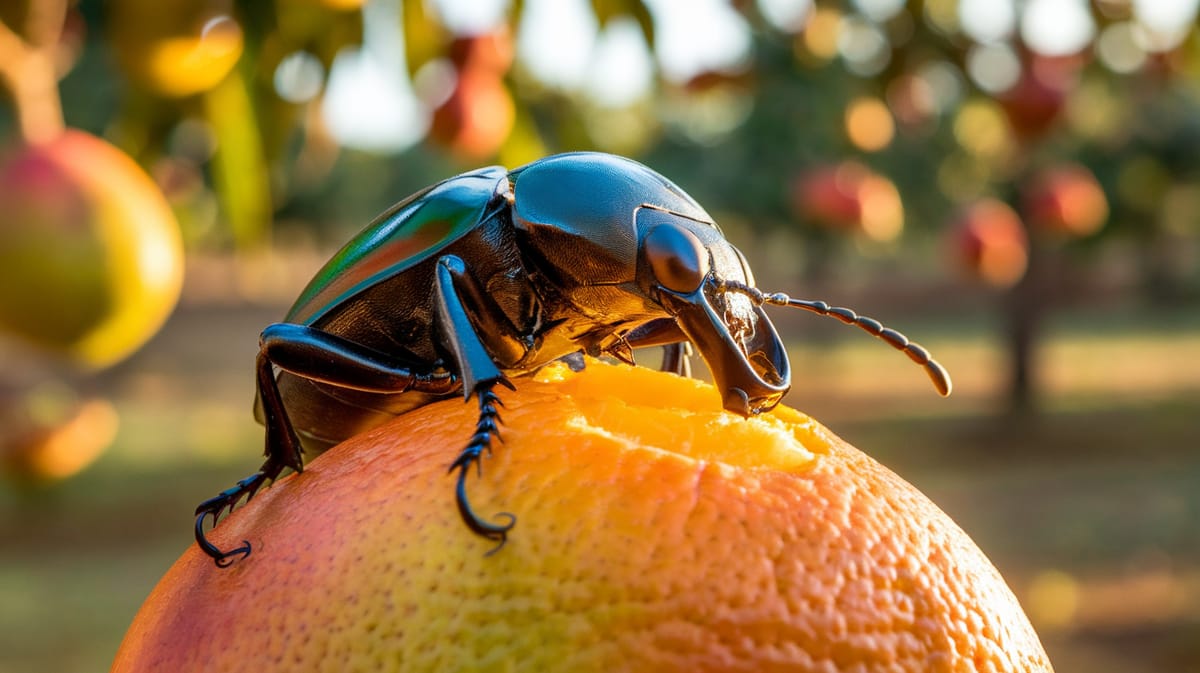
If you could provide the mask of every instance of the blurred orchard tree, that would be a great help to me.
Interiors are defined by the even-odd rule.
[[[1095,260],[1118,255],[1137,261],[1129,275],[1160,300],[1193,295],[1197,284],[1200,42],[1194,29],[1197,0],[704,0],[117,0],[9,0],[0,7],[0,80],[13,103],[5,134],[9,148],[51,147],[66,123],[105,139],[136,160],[164,195],[190,249],[254,249],[270,242],[273,225],[346,219],[358,225],[393,198],[465,166],[491,162],[518,165],[557,150],[599,149],[642,157],[762,237],[796,242],[806,253],[772,256],[773,273],[834,274],[846,245],[889,255],[904,241],[928,257],[949,258],[993,294],[1007,319],[1013,406],[1028,406],[1034,389],[1034,347],[1045,308],[1081,286],[1075,278]]]

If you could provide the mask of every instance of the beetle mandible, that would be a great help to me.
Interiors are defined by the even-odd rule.
[[[687,376],[692,344],[708,366],[726,410],[748,417],[774,408],[790,387],[790,364],[782,342],[763,309],[764,305],[789,306],[832,317],[876,335],[925,368],[941,395],[948,395],[952,384],[944,368],[902,334],[847,309],[758,290],[747,262],[698,203],[663,176],[635,161],[607,154],[581,152],[551,156],[513,170],[491,167],[465,173],[428,187],[391,207],[341,249],[314,277],[282,321],[264,329],[256,362],[256,415],[265,427],[266,460],[258,471],[196,508],[195,535],[200,548],[222,567],[251,552],[250,542],[224,551],[207,539],[203,527],[278,477],[284,468],[303,470],[302,446],[317,451],[419,406],[457,395],[476,399],[479,411],[475,430],[448,470],[457,471],[456,504],[464,523],[473,532],[502,546],[516,519],[509,513],[502,524],[481,519],[469,505],[464,480],[497,436],[500,419],[495,388],[555,360],[581,353],[633,363],[632,348],[664,345],[663,368]]]

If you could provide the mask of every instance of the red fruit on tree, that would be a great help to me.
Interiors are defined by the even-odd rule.
[[[1106,222],[1109,212],[1108,201],[1101,185],[1090,170],[1078,164],[1067,164],[1050,168],[1036,175],[1024,191],[1023,206],[1030,225],[1042,231],[1073,237],[1084,237],[1096,232]]]
[[[1028,263],[1029,245],[1024,225],[1015,210],[1002,201],[992,198],[985,198],[971,204],[961,211],[949,228],[951,254],[968,274],[994,287],[1008,287],[1016,283],[1024,274]]]
[[[858,162],[846,161],[838,164],[821,167],[800,175],[791,184],[792,209],[799,215],[827,227],[864,235],[872,240],[885,241],[894,239],[903,228],[904,210],[899,192],[891,180],[874,172]]]
[[[515,108],[513,100],[500,76],[487,70],[467,69],[459,72],[455,86],[450,96],[435,109],[429,135],[436,142],[468,160],[484,160],[495,155],[511,131],[515,117]]]

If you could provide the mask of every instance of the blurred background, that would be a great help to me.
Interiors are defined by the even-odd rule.
[[[808,412],[921,488],[963,526],[995,562],[1026,607],[1059,671],[1200,671],[1200,41],[1195,0],[305,0],[3,0],[0,11],[0,307],[0,671],[103,671],[141,601],[190,540],[193,507],[257,467],[263,435],[250,415],[257,333],[280,316],[325,259],[378,212],[424,185],[483,164],[519,165],[558,151],[597,149],[635,157],[670,177],[705,205],[753,264],[761,288],[853,307],[929,346],[955,377],[955,396],[941,401],[906,358],[861,333],[801,312],[774,312],[797,368],[789,404]]]

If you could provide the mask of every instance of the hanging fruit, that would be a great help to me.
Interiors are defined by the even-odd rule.
[[[899,191],[891,180],[854,161],[848,160],[836,164],[823,166],[801,174],[793,182],[791,188],[792,208],[801,217],[832,229],[864,236],[869,239],[883,242],[895,239],[903,229],[904,211]]]
[[[121,360],[155,333],[176,303],[182,284],[183,254],[179,230],[169,206],[151,178],[127,155],[103,140],[81,131],[69,129],[50,142],[12,147],[0,159],[0,212],[5,213],[0,228],[0,327],[89,368],[102,368]]]
[[[1029,245],[1025,227],[1017,213],[1007,204],[995,198],[984,198],[965,207],[954,219],[948,229],[950,251],[958,266],[970,276],[992,287],[1003,288],[1012,286],[1024,275],[1028,263]]]
[[[513,62],[513,48],[508,27],[501,27],[491,32],[458,38],[450,45],[448,53],[456,75],[451,94],[434,109],[429,135],[431,139],[465,160],[482,161],[495,156],[512,130],[516,114],[514,102],[503,78]]]
[[[243,33],[240,25],[229,13],[222,11],[213,3],[200,0],[116,0],[111,4],[109,19],[110,36],[118,65],[131,80],[154,94],[167,97],[185,97],[206,91],[217,85],[235,65],[243,52]]]
[[[1055,166],[1036,174],[1025,187],[1023,195],[1023,209],[1031,226],[1041,231],[1073,238],[1085,237],[1098,231],[1108,218],[1109,210],[1108,201],[1102,187],[1092,172],[1084,166],[1072,163]]]

